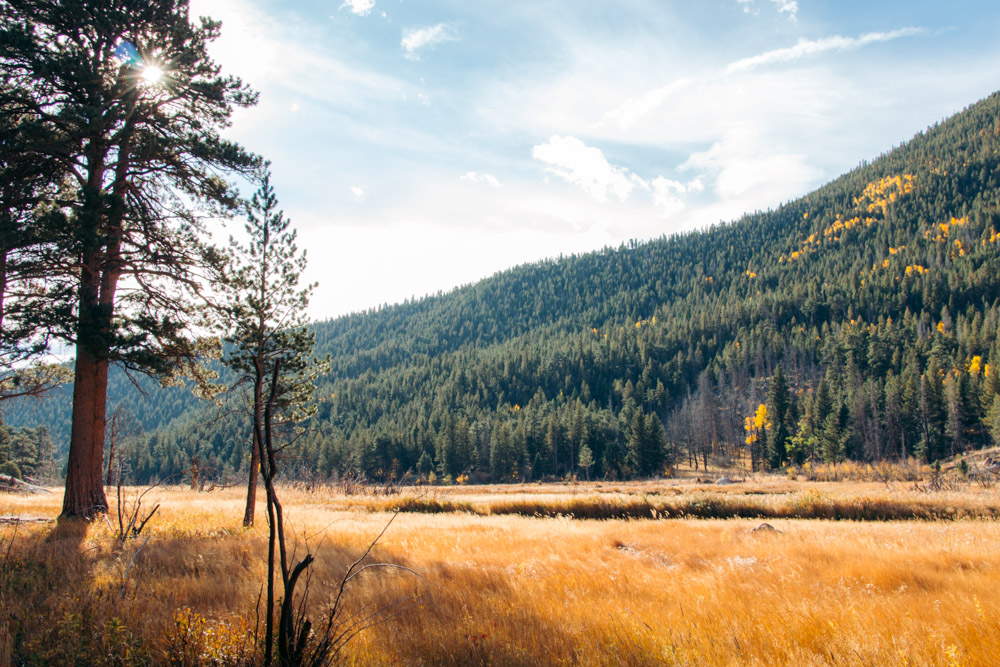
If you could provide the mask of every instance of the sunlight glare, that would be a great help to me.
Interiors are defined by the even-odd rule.
[[[141,77],[146,84],[154,85],[160,82],[164,74],[162,69],[154,65],[148,65],[143,70]]]

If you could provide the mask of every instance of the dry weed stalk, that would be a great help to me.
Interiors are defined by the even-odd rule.
[[[117,541],[122,545],[130,539],[137,538],[159,508],[159,503],[153,506],[151,510],[143,513],[142,502],[147,493],[154,489],[158,484],[148,487],[137,495],[131,502],[123,490],[124,489],[120,478],[116,488],[117,506],[116,510],[118,526],[116,536]]]
[[[403,602],[405,597],[383,605],[371,601],[360,613],[341,618],[341,607],[347,585],[362,572],[375,567],[397,567],[413,572],[407,568],[385,563],[361,565],[388,529],[398,512],[389,521],[360,557],[352,563],[344,575],[325,622],[317,633],[307,611],[311,577],[307,573],[303,590],[296,603],[296,586],[316,559],[310,551],[294,565],[290,565],[285,533],[284,510],[275,488],[274,480],[277,472],[276,449],[273,434],[273,419],[281,362],[280,358],[274,362],[270,384],[270,392],[264,408],[263,431],[256,434],[255,441],[259,448],[260,473],[265,487],[269,532],[264,664],[271,664],[274,647],[274,606],[275,550],[277,546],[283,595],[279,611],[277,646],[278,660],[283,667],[298,666],[316,667],[329,664],[351,639],[364,630],[385,622]]]

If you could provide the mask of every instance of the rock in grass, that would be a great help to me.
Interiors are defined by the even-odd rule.
[[[725,476],[718,478],[715,482],[716,485],[725,485],[732,484],[735,482],[728,477]]]
[[[782,532],[766,522],[761,524],[755,528],[751,529],[750,534],[779,534]]]

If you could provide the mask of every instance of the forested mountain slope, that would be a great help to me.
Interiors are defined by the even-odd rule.
[[[320,411],[299,440],[300,458],[292,470],[324,476],[355,467],[376,478],[409,471],[506,479],[570,474],[623,475],[659,473],[678,455],[723,461],[741,457],[760,467],[810,460],[872,459],[914,456],[932,460],[1000,439],[1000,169],[1000,96],[994,95],[795,202],[710,229],[516,268],[446,294],[315,324],[317,352],[333,354],[332,372],[319,386]],[[246,466],[247,430],[237,412],[209,417],[195,400],[176,390],[154,391],[140,403],[122,381],[113,400],[128,402],[148,432],[134,459],[135,473],[144,478],[180,472],[196,454],[205,471],[232,472]],[[59,398],[9,411],[7,423],[28,425],[41,415],[58,441],[66,400]]]

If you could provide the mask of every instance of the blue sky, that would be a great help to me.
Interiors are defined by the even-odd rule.
[[[450,1],[422,0],[193,0],[193,12],[223,20],[223,31],[212,52],[227,72],[239,75],[262,94],[258,107],[239,112],[229,134],[271,160],[277,195],[310,255],[309,279],[319,281],[310,315],[325,318],[453,288],[521,263],[707,226],[796,198],[1000,88],[1000,3],[981,1],[812,0]]]

